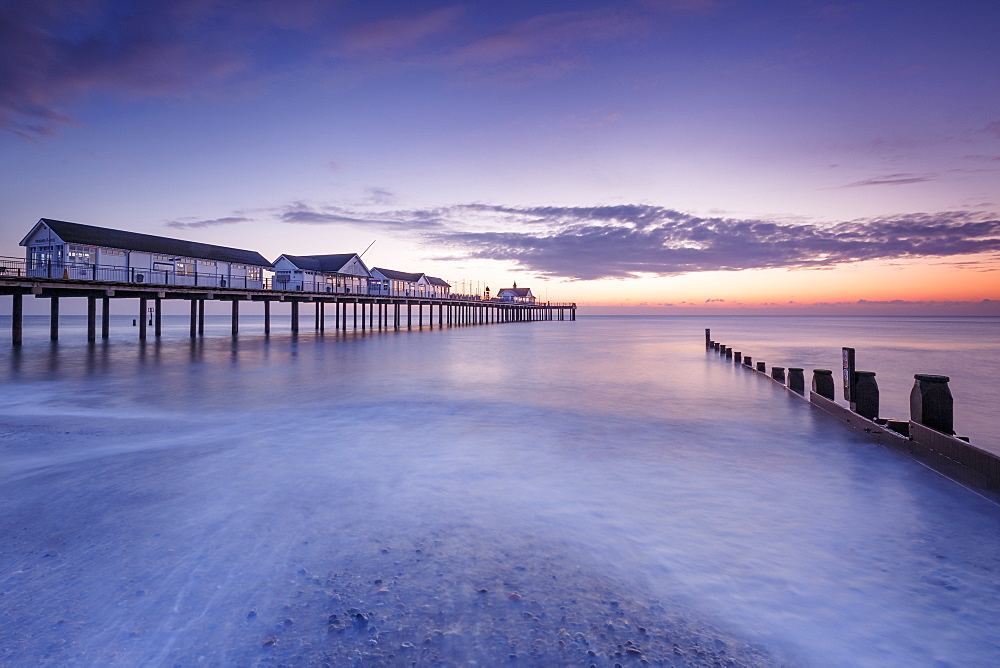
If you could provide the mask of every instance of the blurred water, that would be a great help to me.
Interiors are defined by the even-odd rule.
[[[704,351],[702,330],[769,365],[838,368],[840,345],[856,346],[860,368],[877,370],[885,415],[903,415],[913,371],[951,375],[958,432],[984,440],[995,434],[997,319],[681,318],[607,318],[359,334],[276,333],[266,340],[249,324],[232,340],[226,318],[209,318],[206,338],[189,341],[186,318],[168,318],[164,339],[139,344],[128,321],[116,319],[111,342],[86,345],[82,321],[68,316],[59,344],[48,344],[45,318],[30,321],[22,350],[0,349],[0,491],[0,665],[79,662],[86,665],[439,664],[610,665],[640,658],[672,664],[909,665],[996,665],[1000,653],[1000,508],[900,455],[873,445],[759,377]]]

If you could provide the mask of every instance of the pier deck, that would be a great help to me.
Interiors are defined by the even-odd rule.
[[[239,303],[244,302],[263,302],[265,335],[271,331],[271,303],[288,303],[290,307],[290,329],[298,333],[300,304],[314,304],[315,329],[322,332],[327,326],[326,305],[334,305],[334,329],[412,328],[415,307],[418,327],[423,325],[424,307],[428,307],[428,324],[435,324],[435,308],[437,325],[482,324],[544,320],[575,320],[576,303],[515,303],[479,299],[473,296],[434,297],[275,290],[267,288],[232,288],[28,277],[21,272],[0,274],[0,295],[11,295],[11,339],[13,346],[22,344],[23,297],[27,295],[50,300],[50,339],[58,341],[60,298],[86,298],[88,305],[88,341],[97,339],[97,301],[101,302],[101,338],[109,338],[110,299],[138,299],[137,317],[139,339],[147,337],[147,318],[151,319],[155,336],[161,335],[162,302],[172,300],[189,301],[191,317],[190,336],[203,335],[205,301],[231,302],[232,334],[237,335],[239,327]]]

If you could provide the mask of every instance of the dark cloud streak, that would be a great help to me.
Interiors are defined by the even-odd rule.
[[[506,217],[518,215],[531,227],[545,226],[544,232],[452,231],[433,234],[431,242],[461,249],[467,258],[513,261],[538,274],[575,279],[630,278],[642,275],[674,275],[693,272],[781,268],[819,268],[865,260],[952,256],[1000,251],[1000,219],[967,212],[904,215],[839,223],[826,226],[717,218],[701,218],[658,207],[629,205],[620,207],[564,208],[553,207],[531,208],[491,207]]]

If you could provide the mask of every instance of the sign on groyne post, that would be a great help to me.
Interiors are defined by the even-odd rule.
[[[856,384],[855,361],[855,349],[846,347],[842,347],[844,399],[849,402],[853,401],[854,388]]]

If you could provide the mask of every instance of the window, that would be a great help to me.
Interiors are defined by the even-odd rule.
[[[125,251],[117,249],[111,249],[102,248],[100,251],[101,255],[116,256],[125,256]]]
[[[253,266],[247,266],[246,269],[247,274],[246,275],[248,280],[255,280],[253,281],[261,280],[262,271],[261,267]]]
[[[53,253],[54,247],[50,246],[30,247],[29,264],[29,268],[33,269],[49,265],[53,259]]]
[[[216,267],[217,265],[216,261],[198,260],[199,264],[204,267]]]
[[[172,256],[154,254],[151,258],[155,261],[166,261],[168,262],[173,260]]]
[[[185,260],[179,260],[176,264],[176,274],[179,276],[191,276],[195,275],[195,267],[193,262]]]
[[[70,245],[67,249],[67,264],[71,266],[77,266],[90,265],[94,263],[94,249],[89,247]]]

